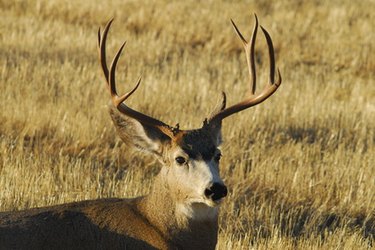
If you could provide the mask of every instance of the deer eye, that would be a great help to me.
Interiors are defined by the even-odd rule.
[[[214,159],[217,163],[218,162],[220,161],[222,154],[220,153],[218,154],[214,157]]]
[[[180,156],[175,158],[176,162],[180,165],[184,164],[186,161],[187,160],[183,157]]]

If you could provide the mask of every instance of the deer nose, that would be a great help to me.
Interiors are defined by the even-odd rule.
[[[211,199],[214,201],[218,200],[226,196],[227,194],[227,187],[224,185],[220,183],[214,182],[210,187],[206,188],[204,193],[206,197]]]

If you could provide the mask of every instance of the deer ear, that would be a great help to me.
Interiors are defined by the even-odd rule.
[[[154,127],[145,125],[136,120],[132,118],[122,114],[114,107],[110,104],[109,112],[113,122],[120,137],[127,145],[133,146],[139,150],[144,151],[152,153],[160,159],[162,155],[163,149],[165,145],[170,143],[171,139],[163,133],[158,129]]]
[[[208,128],[210,132],[213,139],[217,147],[218,146],[222,143],[222,138],[221,127],[222,123],[221,120],[217,121],[214,121],[210,122],[211,118],[213,117],[220,112],[225,109],[226,105],[226,96],[225,92],[222,92],[222,98],[221,102],[218,102],[215,107],[214,109],[209,116],[209,119],[206,119],[203,126]]]
[[[221,124],[221,122],[216,122],[214,123],[208,124],[208,128],[213,139],[216,147],[220,146],[222,142]]]

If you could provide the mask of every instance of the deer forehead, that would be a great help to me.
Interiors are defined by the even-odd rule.
[[[199,129],[195,130],[183,131],[178,134],[173,142],[174,146],[179,148],[185,153],[192,159],[202,159],[208,161],[212,159],[218,151],[217,147],[210,133],[204,129]]]

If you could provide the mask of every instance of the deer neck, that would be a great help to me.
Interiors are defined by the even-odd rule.
[[[203,204],[189,204],[179,199],[176,199],[176,193],[168,185],[162,170],[160,174],[155,179],[151,193],[143,198],[138,205],[140,211],[155,228],[168,240],[179,246],[190,246],[189,248],[196,246],[196,248],[202,249],[202,246],[208,246],[208,249],[213,249],[217,242],[218,224],[218,207],[213,208]]]

